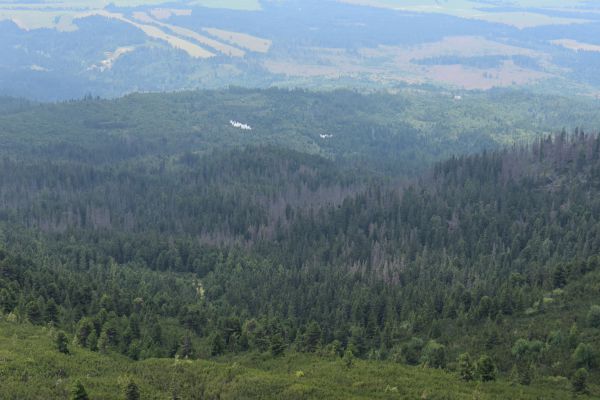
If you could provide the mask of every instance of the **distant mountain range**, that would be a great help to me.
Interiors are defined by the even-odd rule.
[[[600,91],[600,5],[584,1],[494,1],[308,0],[270,1],[246,0],[128,1],[41,0],[28,2],[0,0],[0,92],[5,95],[50,100],[78,98],[87,95],[109,97],[135,92],[240,86],[263,87],[270,86],[392,88],[408,83],[441,85],[455,90],[515,86],[527,86],[543,91],[580,93],[597,96]]]

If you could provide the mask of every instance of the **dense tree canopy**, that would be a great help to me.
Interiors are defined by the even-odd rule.
[[[580,391],[586,386],[582,367],[595,379],[599,376],[600,315],[597,297],[600,278],[600,138],[578,130],[572,135],[545,136],[528,145],[449,158],[415,179],[399,178],[376,166],[360,171],[342,161],[272,145],[243,147],[204,153],[185,151],[160,159],[151,156],[110,163],[58,157],[5,156],[0,169],[0,311],[7,319],[60,328],[55,338],[55,350],[68,355],[74,346],[107,355],[120,354],[132,360],[167,358],[193,359],[263,353],[278,358],[294,351],[339,358],[351,369],[354,358],[384,360],[456,371],[463,380],[490,381],[514,373],[519,384],[529,384],[539,376],[567,376]],[[136,396],[133,385],[126,395]]]

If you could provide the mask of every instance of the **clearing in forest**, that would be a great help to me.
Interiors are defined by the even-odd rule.
[[[257,37],[247,34],[229,31],[213,28],[203,28],[203,30],[213,36],[230,43],[254,52],[267,53],[272,45],[272,41],[270,40]]]
[[[577,51],[600,52],[600,46],[598,45],[591,44],[579,42],[575,40],[567,39],[560,39],[558,40],[553,40],[549,43],[559,46],[572,50]]]
[[[192,30],[178,26],[161,22],[153,19],[146,12],[134,12],[134,18],[145,23],[154,24],[167,29],[176,34],[185,38],[194,40],[202,45],[207,46],[225,55],[232,57],[244,57],[245,53],[244,51],[232,46],[222,43],[218,41],[202,35]]]
[[[584,19],[553,16],[531,11],[527,6],[521,9],[506,11],[492,7],[487,1],[451,0],[443,3],[435,0],[418,1],[414,0],[337,0],[342,3],[411,12],[443,14],[461,18],[479,20],[491,23],[500,23],[522,29],[540,26],[582,24],[590,22]],[[558,2],[549,1],[544,4],[545,7],[558,7]],[[582,2],[576,0],[569,3],[573,6]]]
[[[129,24],[143,31],[149,37],[167,42],[171,47],[185,51],[190,56],[194,58],[210,58],[215,56],[215,54],[191,42],[165,32],[153,25],[143,24],[127,19],[121,14],[108,12],[103,10],[99,10],[97,11],[92,11],[88,13],[84,13],[78,16],[80,18],[84,18],[89,16],[96,15],[118,20]]]

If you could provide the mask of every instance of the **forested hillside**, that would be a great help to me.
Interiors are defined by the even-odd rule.
[[[157,125],[123,131],[117,126],[102,128],[97,135],[72,121],[87,121],[86,111],[103,116],[122,112],[110,102],[91,100],[71,104],[35,105],[6,100],[0,136],[5,144],[0,174],[0,385],[6,385],[10,398],[61,396],[78,380],[98,399],[131,377],[147,393],[171,395],[181,389],[180,398],[232,398],[268,394],[273,398],[323,398],[333,392],[340,398],[564,398],[571,392],[600,396],[600,302],[600,137],[580,130],[542,136],[527,143],[450,157],[431,166],[411,164],[421,174],[399,173],[393,156],[381,164],[366,142],[311,149],[274,134],[273,142],[248,144],[245,131],[228,146],[193,147],[194,140],[211,140],[173,129],[155,112]],[[40,357],[18,355],[27,342],[36,347],[60,383],[53,383],[35,364]],[[182,363],[184,369],[165,381],[155,371]],[[96,375],[77,365],[87,358],[103,367]],[[66,143],[81,131],[80,150]],[[45,122],[53,118],[66,121],[62,130]],[[362,95],[337,93],[357,101],[373,101]],[[427,154],[437,159],[451,149]],[[416,146],[425,154],[432,148]]]
[[[321,156],[351,166],[398,176],[412,175],[427,168],[433,163],[457,154],[466,154],[521,141],[527,142],[538,135],[554,133],[564,127],[582,127],[590,131],[600,125],[597,99],[544,96],[517,90],[500,90],[485,92],[469,92],[459,99],[449,92],[409,88],[392,93],[378,92],[367,94],[346,90],[323,92],[278,89],[258,90],[233,88],[225,91],[202,91],[165,94],[135,94],[114,100],[91,99],[51,104],[0,98],[0,154],[9,158],[75,162],[97,166],[130,161],[149,160],[154,167],[158,158],[166,162],[185,153],[208,155],[213,151],[246,146],[275,146]],[[250,125],[251,130],[242,130],[231,125],[231,120]]]

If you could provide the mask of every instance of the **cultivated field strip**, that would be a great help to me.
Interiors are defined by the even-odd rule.
[[[272,41],[265,39],[242,33],[235,32],[217,29],[215,28],[203,28],[203,30],[213,36],[230,43],[254,52],[267,53],[272,45]]]

